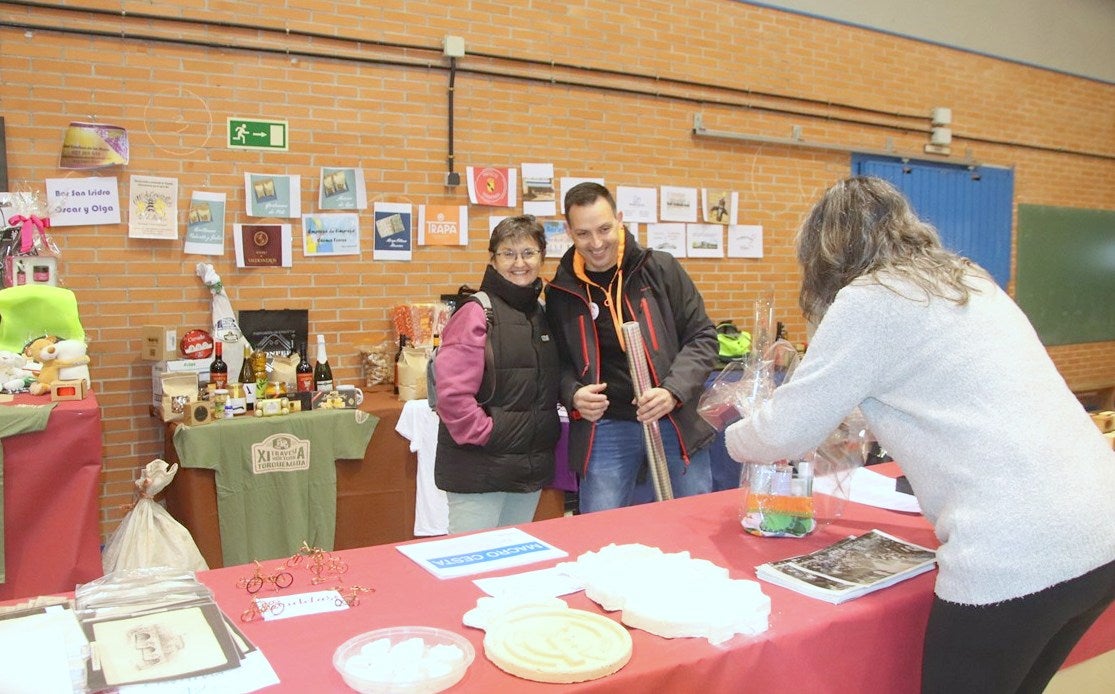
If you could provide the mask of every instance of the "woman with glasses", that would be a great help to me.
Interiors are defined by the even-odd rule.
[[[542,283],[539,274],[546,248],[543,225],[530,215],[506,218],[495,227],[489,243],[490,260],[479,288],[490,302],[490,310],[474,295],[456,310],[444,328],[435,364],[439,427],[435,469],[435,485],[447,492],[450,534],[524,523],[533,520],[541,490],[554,475],[554,449],[561,431],[557,412],[558,358],[539,299]]]

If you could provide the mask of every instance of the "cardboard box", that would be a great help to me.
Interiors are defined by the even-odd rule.
[[[56,381],[51,384],[51,401],[83,400],[86,394],[86,384],[83,378],[74,380],[64,380]]]
[[[178,356],[178,337],[176,328],[162,325],[145,325],[142,329],[143,344],[141,353],[143,359],[153,361],[176,360]]]
[[[187,396],[164,396],[160,399],[160,403],[155,409],[164,421],[182,421],[186,416],[190,407],[196,403],[199,402],[196,395],[191,395]]]
[[[1107,433],[1115,429],[1115,412],[1111,411],[1102,411],[1090,413],[1091,418],[1101,433]]]
[[[184,424],[188,426],[198,426],[211,423],[224,416],[224,412],[216,413],[214,403],[207,401],[195,401],[187,405],[183,417]]]
[[[203,388],[209,382],[209,374],[208,370],[212,360],[211,358],[194,360],[187,359],[167,360],[158,361],[152,364],[152,391],[153,397],[152,404],[157,410],[163,406],[163,392],[161,380],[161,374],[171,372],[187,372],[197,374],[198,378],[199,388]]]

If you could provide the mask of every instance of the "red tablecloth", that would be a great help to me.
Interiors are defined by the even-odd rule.
[[[63,401],[56,404],[43,431],[3,437],[4,515],[6,582],[0,584],[0,600],[73,591],[76,585],[103,575],[100,551],[99,504],[102,461],[102,434],[100,413],[96,397],[90,393],[82,401]],[[50,402],[49,396],[16,395],[15,403],[45,404]]]
[[[708,692],[793,690],[797,691],[910,693],[918,691],[922,635],[931,601],[935,571],[845,604],[835,606],[762,582],[763,591],[773,599],[769,631],[757,637],[739,637],[715,647],[702,638],[665,639],[634,629],[632,659],[618,674],[567,688],[579,691],[694,691],[697,686]],[[348,583],[374,587],[377,592],[363,596],[361,604],[348,611],[243,625],[248,636],[261,648],[280,676],[282,691],[341,691],[345,685],[330,663],[334,650],[345,640],[364,631],[387,626],[424,625],[447,628],[470,638],[478,656],[455,692],[554,691],[554,686],[528,682],[503,673],[483,657],[482,632],[462,625],[461,617],[483,595],[469,577],[440,581],[399,553],[393,544],[339,552],[352,567],[343,579]],[[842,536],[877,528],[919,544],[937,545],[923,517],[849,504],[843,518],[804,539],[758,538],[742,534],[735,515],[740,492],[732,490],[644,506],[538,522],[521,527],[531,534],[566,550],[571,558],[611,543],[643,543],[671,552],[684,551],[728,568],[733,578],[753,579],[756,564],[818,549]],[[234,586],[238,578],[250,575],[248,567],[231,567],[200,574],[228,615],[237,616],[248,606],[248,594]],[[1115,634],[1109,629],[1092,638],[1092,646],[1073,655],[1076,660],[1115,648]],[[572,607],[603,612],[581,592],[564,597]],[[305,573],[298,573],[294,586],[284,592],[313,590]],[[1105,615],[1105,624],[1115,628],[1115,608]]]

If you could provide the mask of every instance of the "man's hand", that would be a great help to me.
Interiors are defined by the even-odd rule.
[[[633,402],[637,407],[637,420],[644,423],[654,422],[673,411],[678,403],[671,392],[661,387],[655,387],[647,390]]]
[[[586,385],[578,389],[573,395],[573,406],[579,412],[582,419],[594,422],[601,418],[609,405],[609,400],[603,392],[606,387],[606,383]]]

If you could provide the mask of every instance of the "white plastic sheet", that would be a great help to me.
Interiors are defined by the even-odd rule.
[[[188,530],[170,515],[153,497],[173,481],[178,465],[171,465],[158,458],[145,466],[143,476],[135,482],[140,497],[112,536],[103,553],[103,567],[106,574],[119,570],[165,567],[193,571],[204,570],[208,567]]]

